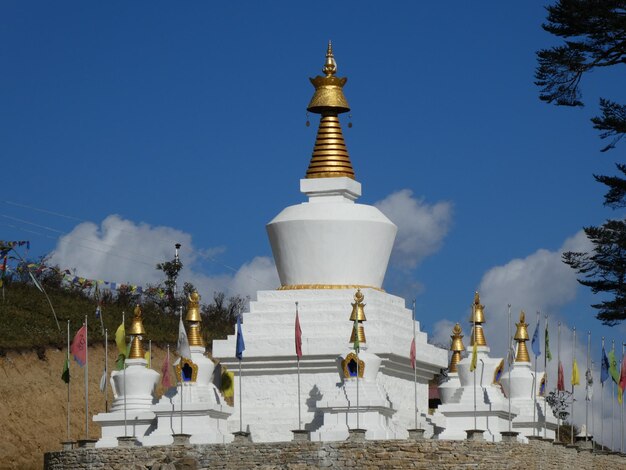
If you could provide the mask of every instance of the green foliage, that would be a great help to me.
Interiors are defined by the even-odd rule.
[[[626,63],[626,0],[559,0],[553,5],[547,7],[548,16],[543,28],[554,36],[564,39],[564,44],[537,51],[538,67],[536,71],[536,84],[541,88],[540,99],[549,103],[565,106],[583,106],[580,86],[583,76],[592,70]],[[594,127],[602,131],[601,138],[613,137],[613,141],[602,150],[605,151],[612,148],[626,133],[626,107],[606,99],[601,99],[599,104],[603,114],[593,119]]]

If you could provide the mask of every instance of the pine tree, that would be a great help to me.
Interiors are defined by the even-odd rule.
[[[540,100],[560,106],[583,106],[580,84],[584,75],[592,70],[626,63],[626,0],[559,0],[553,5],[547,7],[548,17],[543,27],[547,32],[564,39],[564,44],[537,52],[538,66],[536,73],[536,84],[541,87]],[[606,294],[601,302],[591,305],[598,310],[597,316],[604,324],[613,325],[626,319],[626,290],[624,283],[626,272],[626,220],[609,220],[599,227],[592,226],[583,228],[593,246],[590,252],[568,252],[563,254],[563,261],[577,271],[582,276],[577,280],[583,285],[589,287],[594,294]],[[602,97],[600,103],[601,115],[592,119],[593,127],[599,130],[601,139],[611,138],[609,144],[602,148],[602,152],[615,148],[618,141],[626,135],[626,106]],[[617,162],[618,176],[593,175],[595,179],[608,187],[604,204],[615,209],[626,207],[626,165]]]

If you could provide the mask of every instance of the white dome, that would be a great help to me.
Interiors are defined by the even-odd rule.
[[[266,226],[282,287],[347,286],[365,286],[378,288],[382,286],[397,228],[387,217],[375,207],[353,203],[361,192],[360,183],[346,177],[301,180],[301,191],[309,196],[309,202],[287,207]]]

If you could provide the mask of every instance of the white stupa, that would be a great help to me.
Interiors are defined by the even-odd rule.
[[[350,319],[352,324],[357,323],[353,328],[350,341],[355,347],[349,349],[337,358],[338,371],[341,382],[330,390],[322,390],[323,395],[317,407],[322,414],[323,425],[311,434],[311,441],[330,441],[347,440],[350,429],[364,429],[366,439],[392,439],[404,433],[405,429],[397,429],[392,420],[395,410],[383,387],[379,382],[379,372],[381,360],[377,355],[368,352],[364,329],[362,322],[366,321],[363,302],[364,297],[360,290],[357,290]]]
[[[476,342],[477,350],[476,369],[471,370],[472,353],[457,363],[460,386],[456,391],[449,390],[447,394],[447,402],[438,407],[433,418],[439,429],[438,438],[458,440],[467,438],[466,430],[484,430],[484,438],[489,441],[501,441],[501,432],[508,431],[509,416],[508,403],[502,391],[500,384],[500,379],[504,370],[504,360],[500,358],[493,358],[489,356],[490,349],[487,345],[482,327],[485,321],[484,306],[480,304],[479,294],[475,293],[470,322],[473,327],[471,338],[471,347]],[[513,405],[511,411],[511,417],[518,416],[519,410]]]
[[[182,385],[169,389],[152,409],[157,418],[156,429],[143,440],[144,445],[165,445],[173,443],[173,434],[190,434],[189,443],[194,444],[225,443],[233,440],[232,434],[228,432],[226,419],[233,413],[233,409],[226,402],[212,381],[215,364],[205,353],[205,348],[200,329],[202,319],[200,313],[200,296],[194,291],[188,299],[188,308],[186,320],[189,324],[188,338],[191,354],[190,358],[180,357],[174,364],[178,383]],[[181,389],[182,393],[182,421],[181,418]]]
[[[291,430],[299,428],[298,402],[302,411],[302,422],[305,430],[316,431],[323,425],[321,409],[322,391],[333,389],[337,385],[336,357],[350,347],[346,342],[351,326],[344,319],[355,291],[358,287],[368,300],[370,352],[381,360],[377,382],[396,411],[391,419],[396,427],[403,430],[415,427],[413,372],[408,358],[414,330],[412,316],[403,299],[384,292],[382,286],[397,227],[375,207],[356,203],[361,193],[344,140],[338,115],[350,110],[342,90],[347,79],[336,77],[336,65],[330,43],[322,76],[311,79],[316,91],[307,110],[322,115],[312,158],[305,178],[300,181],[300,190],[308,197],[308,201],[287,207],[266,226],[281,284],[277,290],[257,292],[257,300],[250,303],[250,311],[243,315],[243,332],[246,347],[242,363],[242,387],[235,381],[235,404],[242,393],[242,428],[251,432],[253,441],[282,441],[292,439]],[[428,381],[446,365],[446,351],[427,344],[427,337],[416,324],[416,364],[418,387],[418,409],[424,414],[428,405]],[[236,339],[234,335],[213,342],[213,355],[234,372],[239,371],[235,351]],[[298,397],[294,335],[295,304],[298,300],[303,340],[303,355],[300,364],[302,394]],[[231,431],[240,431],[239,406],[235,406],[235,412],[229,420]],[[405,430],[397,437],[407,437]]]
[[[159,373],[147,367],[149,362],[145,359],[145,354],[142,344],[143,337],[146,333],[143,325],[141,309],[138,304],[134,311],[134,315],[130,331],[131,343],[129,358],[125,361],[124,370],[112,372],[110,379],[114,398],[110,412],[97,414],[92,420],[101,426],[101,437],[96,443],[96,447],[118,447],[118,437],[132,437],[140,441],[154,428],[155,415],[151,408],[155,401],[154,392],[159,379]]]
[[[516,324],[517,330],[514,338],[517,343],[517,353],[511,370],[503,375],[501,382],[506,395],[511,394],[511,403],[519,409],[519,414],[513,421],[513,430],[520,433],[518,440],[527,441],[527,436],[537,436],[555,439],[556,421],[549,409],[545,407],[545,400],[542,391],[547,389],[545,372],[537,372],[538,380],[534,380],[534,372],[531,368],[531,362],[526,343],[529,338],[528,325],[525,321],[525,315],[523,310],[520,314],[519,323]],[[547,427],[544,430],[545,422],[544,410],[548,410]]]

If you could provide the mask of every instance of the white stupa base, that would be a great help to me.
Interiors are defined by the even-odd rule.
[[[312,432],[323,426],[322,412],[318,409],[323,392],[336,389],[340,380],[337,373],[336,358],[348,348],[352,325],[349,318],[356,288],[352,289],[301,289],[257,292],[258,300],[250,302],[250,312],[244,313],[242,325],[246,348],[242,362],[242,384],[239,383],[239,361],[234,357],[236,335],[213,342],[213,356],[220,359],[221,364],[236,374],[235,381],[234,414],[229,418],[229,432],[239,431],[239,399],[242,392],[243,429],[250,431],[254,442],[291,441],[293,429],[299,429],[298,416],[299,402],[303,428]],[[362,288],[365,298],[367,321],[364,325],[369,352],[376,354],[382,360],[377,380],[385,389],[396,412],[392,418],[400,438],[408,437],[407,429],[415,427],[415,398],[414,375],[409,356],[413,330],[412,311],[406,308],[404,299],[374,289]],[[422,413],[428,409],[428,381],[447,364],[447,352],[427,343],[427,336],[416,321],[416,332],[418,410]],[[295,301],[299,301],[299,315],[302,331],[303,356],[300,362],[300,399],[298,395],[297,365],[294,348]]]
[[[96,448],[111,447],[118,447],[117,437],[130,436],[136,437],[141,442],[144,436],[155,428],[156,422],[156,418],[155,413],[148,411],[127,411],[126,414],[122,411],[98,414],[93,417],[93,421],[101,426],[101,437],[96,443]]]
[[[461,391],[461,385],[458,373],[454,372],[448,374],[448,379],[444,382],[440,384],[438,388],[439,394],[442,404],[454,403],[458,403],[460,399]]]
[[[366,429],[365,438],[369,440],[380,439],[398,439],[396,427],[391,419],[395,411],[389,401],[383,388],[375,382],[358,381],[358,406],[357,402],[357,382],[354,378],[344,382],[342,386],[327,395],[331,395],[327,401],[323,399],[318,405],[318,410],[323,414],[323,426],[311,434],[311,441],[336,441],[347,440],[349,433],[349,429]]]
[[[545,398],[539,395],[541,379],[545,373],[541,371],[537,372],[537,382],[533,377],[534,373],[529,362],[515,362],[509,374],[508,370],[502,377],[501,382],[504,390],[507,395],[511,392],[511,404],[519,410],[519,414],[513,421],[513,430],[519,432],[518,440],[524,442],[528,441],[527,437],[532,435],[543,437],[546,418],[544,412]],[[545,434],[547,438],[555,438],[555,434],[557,423],[550,410],[546,408],[548,412],[547,421],[547,428]],[[537,399],[532,399],[534,394]]]
[[[142,440],[143,445],[168,445],[173,443],[173,434],[190,434],[190,444],[232,443],[233,437],[228,429],[227,420],[233,412],[232,408],[222,401],[221,396],[214,385],[208,386],[200,386],[194,383],[185,383],[183,387],[182,422],[181,421],[180,388],[171,388],[152,409],[156,417],[156,429]]]

